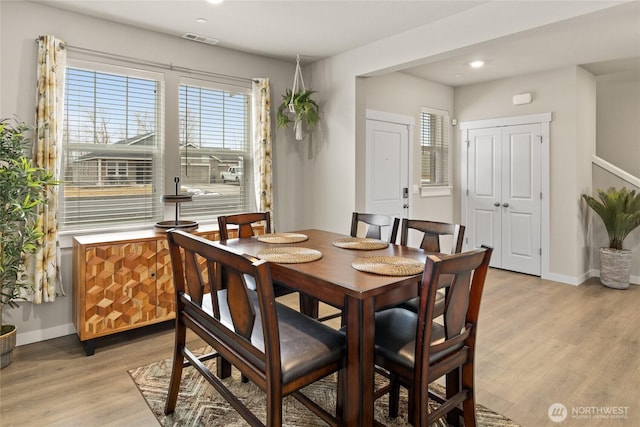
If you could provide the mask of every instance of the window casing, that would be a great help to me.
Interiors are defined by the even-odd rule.
[[[448,112],[446,111],[423,107],[421,110],[420,119],[421,133],[420,137],[421,147],[421,186],[449,186],[449,127],[450,122]]]
[[[220,215],[254,210],[252,162],[251,137],[251,88],[189,79],[182,79],[179,89],[179,120],[180,174],[181,192],[193,194],[193,201],[180,204],[180,218],[200,220],[211,220]]]
[[[118,226],[129,224],[147,224],[156,222],[162,218],[163,210],[160,196],[163,192],[163,153],[164,141],[162,133],[163,89],[162,75],[119,67],[70,60],[65,77],[64,117],[60,222],[60,230],[77,230]]]

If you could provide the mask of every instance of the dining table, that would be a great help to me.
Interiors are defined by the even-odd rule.
[[[301,235],[307,239],[293,243],[274,243],[259,240],[259,236],[226,240],[218,243],[258,258],[275,248],[294,247],[322,254],[319,258],[312,261],[294,262],[270,262],[271,272],[274,282],[281,283],[311,297],[342,310],[343,322],[346,334],[346,361],[345,376],[344,424],[348,426],[374,426],[375,366],[374,359],[375,315],[376,311],[405,301],[418,295],[421,272],[413,272],[407,275],[391,275],[367,272],[354,268],[354,264],[366,257],[394,257],[419,261],[423,266],[428,253],[420,249],[393,244],[377,249],[352,249],[336,246],[335,243],[350,239],[348,235],[315,229],[294,231],[289,235]]]

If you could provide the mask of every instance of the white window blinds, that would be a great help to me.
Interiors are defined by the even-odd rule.
[[[215,219],[218,215],[254,210],[253,192],[252,153],[250,139],[251,92],[248,88],[189,80],[185,80],[179,89],[179,102],[181,181],[181,192],[193,194],[193,201],[180,204],[181,218],[188,219]]]
[[[421,133],[420,137],[421,145],[421,185],[426,186],[449,186],[449,158],[448,154],[449,142],[449,116],[447,111],[440,110],[423,107],[421,111]]]
[[[62,170],[63,176],[61,214],[61,229],[105,228],[117,224],[153,223],[161,219],[162,211],[161,199],[163,176],[161,109],[163,87],[161,77],[152,73],[145,73],[141,76],[125,68],[119,69],[109,66],[108,71],[81,67],[67,67],[66,75],[64,109],[63,158]]]

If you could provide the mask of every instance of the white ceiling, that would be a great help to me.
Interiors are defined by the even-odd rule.
[[[439,1],[427,0],[393,1],[303,0],[271,1],[225,0],[222,4],[213,5],[203,0],[44,0],[37,2],[180,37],[189,32],[219,41],[217,46],[290,61],[300,54],[303,62],[310,63],[444,18],[485,3],[481,1]],[[440,58],[426,58],[424,64],[403,70],[409,74],[453,86],[457,86],[576,64],[583,65],[596,75],[613,71],[640,71],[640,2],[633,1],[603,11],[448,53]],[[473,59],[483,59],[487,63],[483,69],[470,71],[467,63]],[[205,23],[196,22],[197,17],[207,19]]]

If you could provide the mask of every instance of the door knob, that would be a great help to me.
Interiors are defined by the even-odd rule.
[[[503,207],[506,207],[504,208],[509,207],[509,204],[507,203],[503,203]]]
[[[495,202],[494,205],[495,207],[499,207],[500,205],[500,203],[499,202]]]

